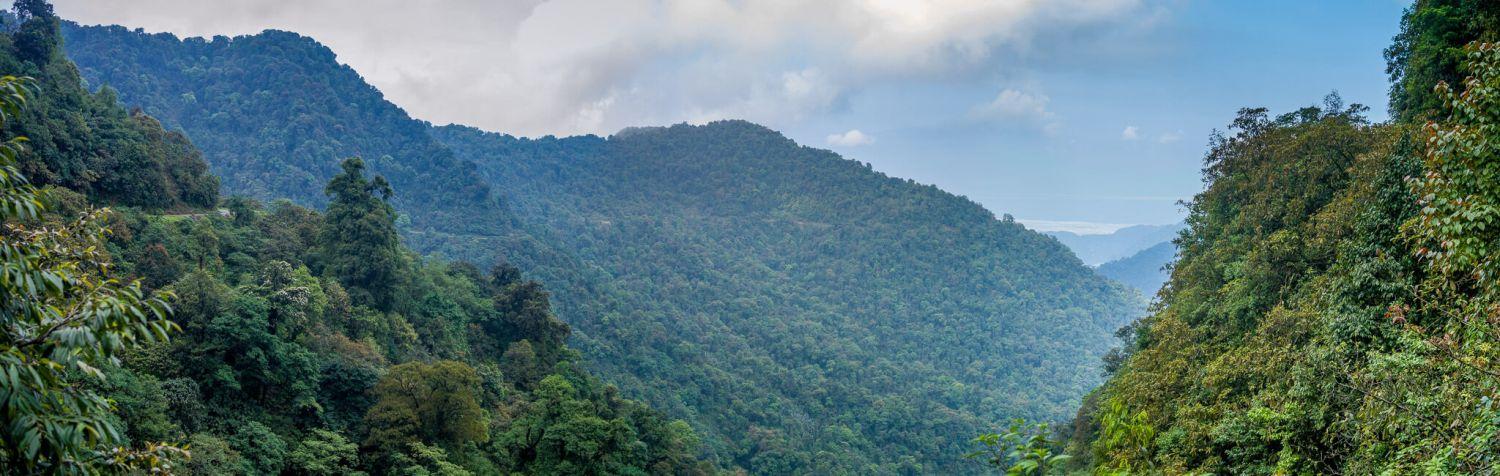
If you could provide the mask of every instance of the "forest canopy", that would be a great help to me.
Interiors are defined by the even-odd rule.
[[[74,474],[160,472],[180,474],[698,474],[716,472],[713,462],[700,459],[699,441],[692,428],[627,398],[579,367],[579,354],[565,344],[570,328],[552,315],[548,293],[516,267],[499,263],[488,272],[469,264],[420,257],[400,244],[389,198],[395,192],[384,178],[368,176],[359,158],[348,158],[326,187],[328,210],[325,214],[284,201],[268,204],[238,196],[221,199],[200,155],[181,133],[164,133],[156,121],[140,113],[124,114],[108,89],[89,96],[57,45],[57,21],[46,2],[21,2],[14,17],[22,25],[0,39],[0,64],[37,74],[36,78],[0,78],[0,117],[6,130],[47,139],[26,141],[12,134],[0,147],[0,215],[5,275],[0,281],[6,338],[0,346],[0,365],[9,377],[0,379],[0,470],[8,474]],[[70,151],[129,151],[144,180],[160,180],[149,193],[134,196],[134,181],[114,188],[115,163],[97,157],[77,162]],[[95,125],[126,128],[126,134],[79,128],[49,118],[90,114]]]
[[[1491,146],[1500,116],[1500,53],[1494,1],[1419,0],[1407,12],[1387,56],[1392,83],[1390,124],[1367,124],[1358,108],[1328,103],[1271,118],[1263,109],[1244,109],[1225,135],[1217,136],[1203,163],[1207,189],[1190,202],[1189,229],[1177,243],[1181,252],[1154,313],[1132,327],[1133,338],[1116,360],[1110,380],[1086,400],[1072,431],[1073,466],[1100,472],[1274,474],[1487,474],[1495,472],[1497,443],[1496,318],[1495,218],[1500,182]]]

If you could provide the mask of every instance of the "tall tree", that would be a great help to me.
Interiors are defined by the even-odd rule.
[[[1442,97],[1434,93],[1433,88],[1437,83],[1461,84],[1464,78],[1460,66],[1465,58],[1464,46],[1473,41],[1496,41],[1496,32],[1500,30],[1500,3],[1492,0],[1417,0],[1403,15],[1400,32],[1395,36],[1393,43],[1385,52],[1388,73],[1391,79],[1390,108],[1393,116],[1404,121],[1433,119],[1442,109]]]
[[[364,175],[364,162],[358,158],[349,158],[342,163],[343,172],[332,179],[324,190],[330,198],[320,235],[320,252],[324,272],[336,278],[346,289],[355,302],[387,311],[392,303],[392,293],[399,282],[403,258],[395,225],[395,210],[387,203],[392,191],[389,185],[381,176],[368,181]]]

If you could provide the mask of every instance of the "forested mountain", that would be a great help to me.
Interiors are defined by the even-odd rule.
[[[348,67],[337,63],[333,52],[310,38],[284,31],[269,31],[256,36],[179,39],[171,35],[147,35],[117,27],[80,28],[67,22],[63,26],[67,52],[93,89],[108,86],[130,105],[162,120],[167,129],[183,131],[202,151],[207,162],[229,192],[262,200],[287,199],[309,206],[323,206],[322,184],[337,173],[342,158],[362,157],[373,172],[387,178],[397,192],[392,198],[406,230],[425,233],[408,235],[411,246],[426,254],[440,248],[449,256],[482,261],[490,259],[497,249],[540,245],[503,240],[525,235],[511,231],[513,221],[471,164],[458,159],[427,135],[428,124],[411,118]]]
[[[28,137],[27,146],[37,153],[19,156],[18,170],[35,184],[65,186],[99,202],[159,209],[212,206],[217,199],[218,179],[209,174],[197,151],[181,133],[167,130],[152,117],[122,108],[114,91],[103,87],[93,94],[80,87],[80,74],[72,63],[53,58],[62,54],[53,37],[56,18],[45,16],[14,25],[4,39],[7,53],[0,58],[0,70],[9,75],[34,77],[39,89],[20,116],[6,125],[6,133]],[[9,15],[4,20],[15,24],[23,19]]]
[[[970,448],[968,437],[1013,416],[1062,418],[1099,379],[1098,357],[1111,345],[1113,331],[1138,313],[1139,301],[1082,265],[1061,244],[934,187],[888,177],[829,152],[800,146],[773,131],[744,122],[624,130],[614,136],[524,139],[453,126],[415,131],[415,124],[315,42],[284,32],[207,41],[146,34],[115,27],[71,27],[66,45],[92,86],[119,82],[120,99],[181,125],[215,167],[229,172],[228,191],[264,194],[285,190],[308,206],[324,202],[303,192],[308,182],[282,183],[272,171],[289,159],[309,177],[327,178],[337,154],[361,153],[394,184],[404,235],[419,251],[518,265],[553,291],[559,317],[574,327],[573,341],[590,367],[632,395],[691,423],[719,462],[761,474],[830,473],[969,472],[978,468],[958,457]],[[489,215],[456,213],[444,194],[490,186],[504,205]],[[388,138],[432,153],[413,157],[370,146]],[[259,71],[276,71],[279,77],[262,81]]]
[[[359,158],[342,161],[339,173],[321,189],[328,199],[326,214],[281,201],[267,207],[239,196],[219,205],[218,185],[192,143],[143,114],[125,112],[108,89],[89,95],[58,47],[57,20],[43,1],[25,1],[0,36],[0,66],[32,77],[0,77],[0,122],[6,135],[0,146],[0,335],[0,397],[0,474],[249,474],[343,475],[358,474],[707,474],[717,469],[699,458],[698,440],[689,426],[625,398],[578,366],[578,353],[565,345],[570,329],[551,313],[547,291],[511,265],[484,272],[472,265],[420,258],[398,243],[389,182],[367,176]]]
[[[1152,298],[1171,275],[1167,267],[1176,256],[1176,247],[1172,242],[1168,241],[1157,244],[1128,257],[1119,259],[1102,264],[1096,270],[1099,274],[1137,289],[1147,299]]]
[[[1494,474],[1500,461],[1500,425],[1497,312],[1500,307],[1499,231],[1493,226],[1500,201],[1500,166],[1494,159],[1500,118],[1500,45],[1480,42],[1498,40],[1500,3],[1476,0],[1419,0],[1408,10],[1388,55],[1393,123],[1369,124],[1359,109],[1330,102],[1275,117],[1263,109],[1243,109],[1224,135],[1216,137],[1203,163],[1207,189],[1193,199],[1180,255],[1156,312],[1136,325],[1133,343],[1112,361],[1113,377],[1086,402],[1073,429],[1074,463],[1103,472],[1223,474]]]
[[[1108,234],[1081,234],[1063,231],[1045,232],[1070,248],[1086,265],[1097,266],[1110,261],[1126,258],[1162,242],[1173,240],[1184,227],[1181,223],[1171,225],[1137,225],[1125,227]]]
[[[961,450],[942,435],[974,430],[1005,416],[1053,417],[1073,393],[1089,389],[1096,368],[1076,356],[1097,355],[1109,344],[1105,336],[1130,316],[1135,304],[1091,272],[1054,241],[935,188],[888,177],[826,151],[799,146],[779,134],[751,123],[731,122],[626,130],[610,138],[522,139],[460,127],[439,128],[435,134],[460,156],[473,158],[496,185],[513,195],[518,216],[545,224],[589,263],[615,276],[617,321],[645,322],[658,332],[637,335],[612,322],[578,324],[586,335],[630,333],[587,348],[618,374],[638,377],[650,401],[694,411],[704,426],[731,438],[741,431],[792,449],[826,451],[891,469],[893,464],[943,471],[942,456]],[[743,462],[758,472],[782,473],[817,462],[796,460],[804,455],[755,455]],[[649,351],[617,345],[648,343]]]

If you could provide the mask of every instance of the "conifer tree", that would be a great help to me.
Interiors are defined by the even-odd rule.
[[[332,179],[324,190],[331,200],[327,208],[320,235],[320,251],[324,273],[335,278],[344,286],[355,303],[388,311],[392,303],[392,291],[398,285],[403,258],[395,225],[395,211],[387,201],[391,194],[391,186],[380,176],[368,181],[364,175],[364,162],[358,158],[349,158],[342,163],[343,172]]]

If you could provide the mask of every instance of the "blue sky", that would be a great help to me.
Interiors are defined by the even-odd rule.
[[[269,28],[297,31],[320,41],[413,116],[437,123],[458,123],[519,135],[609,134],[628,126],[745,118],[778,129],[804,145],[829,148],[895,176],[935,185],[1042,228],[1099,231],[1127,224],[1164,224],[1182,219],[1176,202],[1200,191],[1199,166],[1210,132],[1228,123],[1240,107],[1263,106],[1279,112],[1317,103],[1330,91],[1371,107],[1371,119],[1384,120],[1387,84],[1381,53],[1397,30],[1405,2],[1390,0],[1300,1],[1098,0],[453,0],[418,9],[400,0],[55,0],[61,16],[88,24],[108,23],[191,36],[250,34]]]
[[[1227,124],[1241,106],[1264,106],[1278,112],[1316,103],[1336,89],[1346,101],[1369,105],[1372,120],[1385,120],[1387,83],[1382,52],[1398,29],[1402,2],[1366,0],[1360,1],[1183,2],[1131,55],[1094,62],[1038,66],[1027,80],[1044,96],[1057,127],[1051,134],[1009,124],[970,121],[956,112],[995,93],[983,84],[890,87],[857,95],[847,110],[788,128],[787,133],[801,142],[814,144],[831,132],[850,124],[874,139],[872,143],[856,147],[830,146],[848,157],[872,163],[879,171],[930,183],[978,201],[997,213],[1010,213],[1023,220],[1072,221],[1118,224],[1170,224],[1183,216],[1175,202],[1202,190],[1199,167],[1211,131]],[[1126,127],[1134,127],[1134,141],[1125,136]]]

